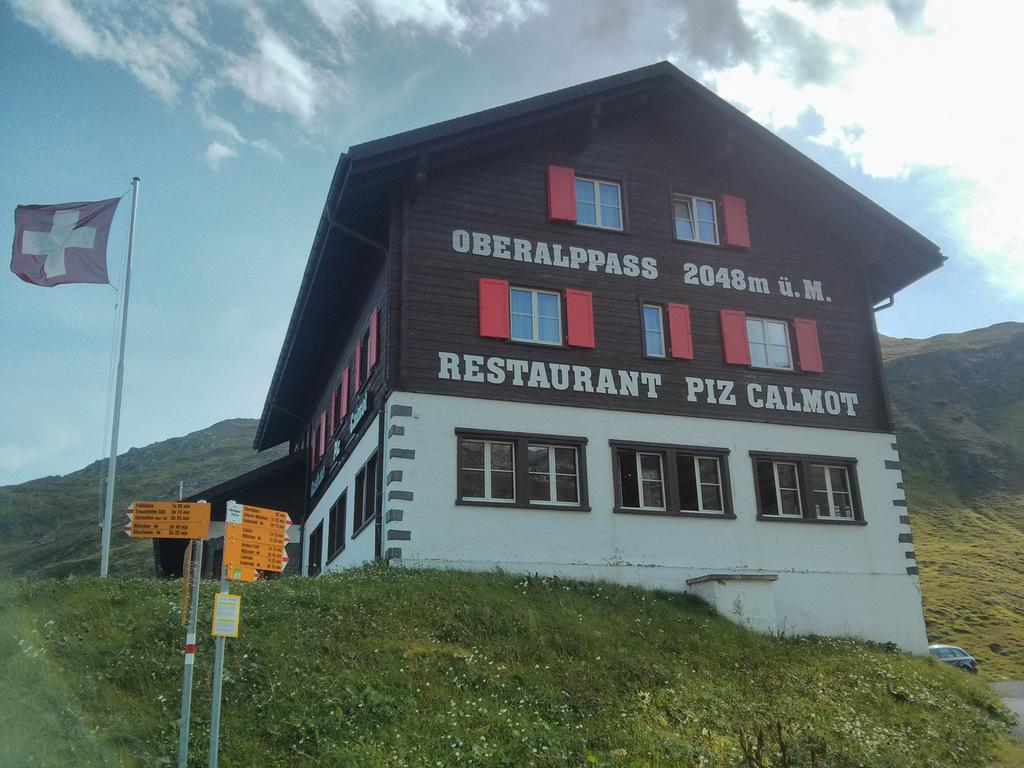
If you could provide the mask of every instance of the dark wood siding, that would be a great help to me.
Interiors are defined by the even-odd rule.
[[[608,120],[587,140],[574,133],[526,144],[459,166],[430,170],[427,180],[402,208],[401,284],[392,290],[392,300],[400,302],[401,325],[391,328],[390,338],[401,345],[395,385],[410,391],[614,409],[867,430],[887,430],[888,420],[875,349],[874,329],[858,244],[836,231],[836,211],[807,197],[799,181],[782,176],[771,178],[742,162],[743,146],[720,151],[687,127],[687,116],[669,110],[648,114],[634,113]],[[595,349],[555,348],[479,337],[477,291],[479,277],[506,278],[514,285],[562,291],[573,287],[592,292],[596,339]],[[438,379],[438,351],[654,372],[663,376],[657,400]],[[782,319],[805,318],[818,323],[824,373],[780,372],[724,364],[719,312],[723,308],[741,310],[752,316]],[[657,258],[658,277],[652,280],[458,253],[452,247],[452,231],[458,229],[575,246]],[[546,179],[549,164],[573,167],[578,175],[621,182],[625,231],[600,230],[548,220]],[[746,200],[751,248],[739,249],[680,242],[674,239],[671,198],[677,192],[717,199],[730,194]],[[690,307],[694,360],[645,358],[642,348],[641,303],[682,303]],[[856,393],[859,399],[855,417],[751,408],[742,393],[748,382]],[[718,268],[724,266],[768,279],[770,294],[684,284],[683,265],[688,262]],[[727,407],[687,401],[683,381],[688,376],[736,381],[737,406]],[[802,279],[820,280],[827,302],[781,296],[777,279],[790,278],[795,291],[803,291]],[[856,222],[844,220],[841,232],[849,232]]]

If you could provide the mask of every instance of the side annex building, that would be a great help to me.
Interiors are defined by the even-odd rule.
[[[338,162],[254,443],[260,451],[285,442],[305,460],[301,570],[308,576],[383,559],[396,565],[538,573],[694,592],[737,621],[765,631],[857,636],[924,653],[927,646],[914,549],[874,318],[898,291],[943,264],[938,247],[666,62],[662,63],[352,147]]]

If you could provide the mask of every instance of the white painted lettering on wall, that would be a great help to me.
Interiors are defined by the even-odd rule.
[[[741,392],[749,406],[760,409],[835,415],[856,416],[856,406],[860,403],[857,393],[751,382]],[[686,377],[684,382],[687,402],[701,402],[714,405],[734,406],[738,403],[734,381],[709,378]]]
[[[685,262],[683,266],[683,282],[688,285],[708,287],[717,287],[730,290],[770,295],[776,292],[784,297],[801,299],[818,302],[831,303],[832,297],[824,294],[821,280],[802,279],[794,288],[795,281],[784,275],[776,279],[777,291],[773,291],[772,285],[767,277],[750,275],[740,268],[731,268],[727,266],[716,267]]]
[[[597,272],[634,278],[657,279],[658,273],[657,260],[653,257],[641,257],[631,254],[620,255],[614,252],[531,240],[503,235],[475,232],[459,229],[452,231],[452,249],[457,253],[496,258],[539,265]]]
[[[509,384],[513,386],[621,396],[625,397],[657,399],[662,379],[660,374],[642,371],[604,368],[533,361],[518,359],[447,352],[439,353],[439,379],[464,381],[498,385]]]

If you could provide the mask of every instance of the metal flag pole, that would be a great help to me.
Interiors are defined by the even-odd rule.
[[[100,578],[108,577],[114,489],[124,367],[124,358],[131,269],[138,197],[139,177],[132,177],[132,202],[129,233],[122,308],[118,363],[117,367],[110,450],[106,489],[106,502],[101,535],[101,555]]]

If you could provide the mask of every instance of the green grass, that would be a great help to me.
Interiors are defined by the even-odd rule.
[[[773,638],[744,631],[687,596],[549,579],[413,571],[375,567],[314,580],[281,580],[242,587],[242,627],[239,639],[228,640],[221,766],[280,766],[743,766],[739,735],[781,722],[791,765],[810,766],[812,749],[825,752],[819,766],[911,767],[1009,765],[1021,756],[1005,737],[1008,717],[978,680],[931,661],[852,641],[810,638]],[[9,766],[162,766],[174,763],[181,670],[180,583],[127,578],[109,579],[7,581],[0,592],[0,761]],[[208,633],[213,584],[205,584],[196,682],[191,764],[205,766],[212,645]]]

